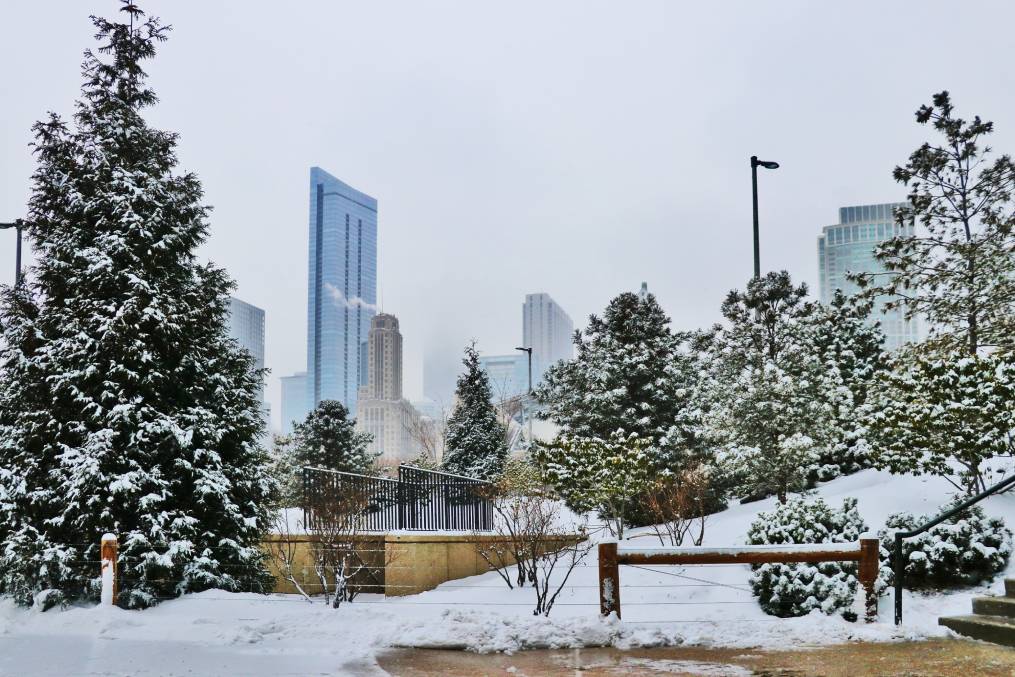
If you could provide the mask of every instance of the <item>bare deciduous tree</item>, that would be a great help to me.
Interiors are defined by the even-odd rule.
[[[680,546],[688,538],[694,546],[701,546],[704,536],[710,487],[708,473],[700,468],[682,473],[680,476],[670,476],[657,480],[645,494],[644,502],[653,520],[653,530],[662,545]]]

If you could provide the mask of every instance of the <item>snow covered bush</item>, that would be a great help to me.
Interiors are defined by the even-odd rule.
[[[974,506],[918,536],[903,541],[903,560],[905,564],[904,586],[908,588],[942,588],[964,585],[974,585],[991,578],[1005,569],[1012,551],[1012,535],[1001,518],[988,518],[980,507]],[[926,515],[918,518],[908,513],[896,513],[888,517],[885,530],[880,531],[882,566],[889,580],[894,580],[894,531],[910,531],[934,517]]]
[[[856,562],[822,562],[754,565],[750,582],[762,608],[767,613],[782,617],[802,616],[817,608],[827,614],[840,613],[846,620],[857,620],[852,606],[859,587]],[[856,509],[857,499],[847,497],[838,511],[819,498],[809,502],[801,497],[793,497],[770,512],[759,514],[748,531],[748,543],[752,545],[774,544],[855,543],[868,528]]]

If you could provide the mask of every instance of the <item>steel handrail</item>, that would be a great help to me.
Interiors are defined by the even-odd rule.
[[[902,547],[904,539],[919,535],[995,493],[1010,486],[1015,485],[1015,475],[1014,475],[992,486],[932,519],[915,529],[907,531],[895,531],[894,536],[894,549],[895,553],[894,570],[894,582],[895,624],[899,626],[902,622],[902,595],[903,589],[904,567]]]

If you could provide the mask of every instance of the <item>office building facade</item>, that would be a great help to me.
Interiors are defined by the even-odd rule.
[[[548,367],[560,360],[570,360],[573,356],[573,339],[574,325],[567,313],[546,293],[527,294],[523,306],[523,347],[532,348],[533,376],[533,385],[537,384]]]
[[[254,368],[259,370],[265,368],[265,310],[236,298],[230,297],[228,324],[229,335],[245,350],[251,355],[254,361]],[[258,395],[262,414],[266,421],[270,421],[270,410],[264,399],[264,389],[263,383]]]
[[[307,339],[307,401],[311,408],[324,399],[340,400],[355,416],[359,387],[366,382],[366,342],[371,320],[376,313],[377,267],[377,200],[351,187],[317,166],[310,171]]]
[[[494,402],[499,402],[510,399],[527,392],[528,386],[528,372],[527,354],[520,352],[516,354],[500,355],[484,355],[479,357],[479,365],[486,373],[490,384],[492,397]],[[535,370],[533,374],[534,380],[536,375]]]
[[[877,273],[886,271],[874,256],[877,245],[898,235],[913,235],[914,224],[898,225],[894,217],[895,208],[907,206],[903,202],[843,207],[839,209],[839,223],[824,227],[817,241],[820,300],[824,303],[830,303],[837,289],[848,295],[855,294],[860,288],[848,278],[849,273]],[[918,319],[906,320],[900,309],[884,312],[884,299],[876,301],[871,320],[879,321],[886,337],[885,350],[895,350],[903,345],[921,339]]]
[[[308,380],[306,372],[299,372],[293,375],[281,377],[281,432],[286,435],[291,434],[294,424],[304,421],[311,408],[308,399]]]

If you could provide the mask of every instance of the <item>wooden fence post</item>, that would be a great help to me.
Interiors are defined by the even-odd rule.
[[[106,606],[115,605],[118,591],[117,571],[118,545],[117,537],[113,534],[107,533],[102,536],[100,552],[101,566],[101,605]]]
[[[880,541],[876,538],[860,538],[860,556],[858,568],[858,579],[865,592],[865,621],[874,623],[877,619],[878,598],[876,591],[876,582],[878,577]]]
[[[601,614],[605,616],[615,612],[619,620],[621,614],[620,599],[620,588],[617,543],[602,543],[598,545],[599,565],[599,585]]]

